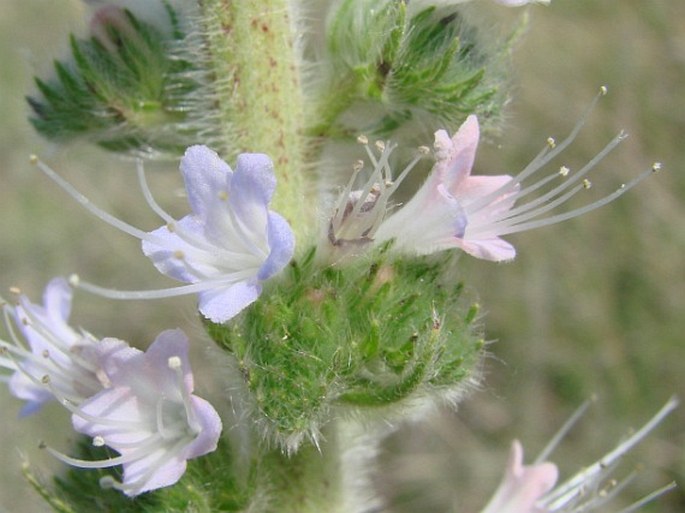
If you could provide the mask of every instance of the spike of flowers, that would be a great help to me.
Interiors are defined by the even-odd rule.
[[[286,220],[268,209],[276,184],[272,161],[264,154],[242,154],[238,156],[235,172],[209,148],[200,145],[188,148],[180,164],[192,213],[177,221],[164,211],[154,200],[145,180],[142,164],[138,165],[141,188],[150,207],[165,221],[166,225],[149,233],[129,225],[98,208],[40,160],[34,159],[40,169],[86,208],[105,222],[141,240],[143,251],[163,274],[189,285],[169,289],[142,291],[123,291],[104,288],[81,281],[76,275],[72,277],[71,284],[111,299],[149,299],[199,293],[199,311],[213,322],[224,323],[258,298],[262,288],[262,283],[280,272],[292,257],[294,250],[294,235]]]
[[[663,406],[661,410],[640,429],[619,444],[602,458],[555,487],[558,475],[557,465],[546,462],[537,462],[529,466],[523,464],[523,448],[517,440],[513,442],[509,460],[503,481],[482,513],[566,513],[598,511],[621,491],[630,478],[622,482],[609,479],[619,460],[645,437],[669,414],[678,406],[678,399],[672,398]],[[671,489],[674,485],[668,485],[623,510],[622,513],[630,513],[636,510],[650,500]],[[565,433],[571,426],[568,422],[561,431]],[[577,420],[578,415],[574,415],[571,424]]]
[[[25,295],[19,295],[17,305],[3,304],[3,311],[6,328],[13,343],[1,341],[0,367],[14,371],[8,382],[11,393],[26,402],[20,415],[32,414],[57,395],[77,404],[101,390],[106,383],[100,374],[98,365],[93,353],[94,336],[84,331],[77,332],[67,323],[71,309],[72,291],[64,278],[55,278],[48,283],[43,294],[43,305],[32,304]],[[19,333],[12,327],[12,320],[18,329]],[[20,339],[19,334],[23,337],[25,343]]]
[[[107,354],[107,344],[101,344],[103,368],[112,385],[72,410],[72,423],[76,431],[92,437],[94,446],[106,445],[119,452],[120,456],[98,461],[88,461],[69,457],[49,448],[50,452],[65,463],[82,468],[108,468],[123,464],[123,478],[121,482],[110,476],[101,479],[101,486],[118,488],[129,496],[135,496],[148,491],[172,485],[184,474],[188,460],[210,453],[216,449],[222,426],[220,418],[210,403],[192,394],[194,385],[188,358],[188,339],[181,330],[168,330],[160,334],[145,353],[130,347],[112,354]],[[106,339],[116,344],[122,341]]]
[[[334,246],[341,243],[340,234],[352,234],[358,243],[375,241],[378,245],[394,239],[396,249],[409,254],[427,254],[450,248],[458,248],[478,258],[494,261],[512,260],[517,252],[502,236],[561,222],[594,210],[616,199],[661,167],[655,164],[610,194],[584,206],[564,212],[557,212],[558,208],[579,192],[592,186],[585,176],[627,136],[620,133],[583,167],[572,174],[565,166],[525,187],[523,182],[544,168],[574,140],[598,98],[607,92],[603,89],[568,137],[558,144],[550,137],[545,148],[516,176],[470,176],[479,139],[479,126],[477,117],[471,114],[451,139],[445,130],[436,131],[434,144],[436,162],[427,180],[411,199],[388,216],[389,197],[415,164],[416,159],[405,168],[393,183],[389,159],[394,146],[389,144],[377,145],[381,155],[376,156],[366,143],[366,149],[374,169],[361,191],[351,191],[351,185],[344,191],[330,225],[329,239]],[[522,204],[514,205],[535,191],[538,195]],[[549,186],[554,180],[562,183]],[[356,172],[351,181],[355,182]]]

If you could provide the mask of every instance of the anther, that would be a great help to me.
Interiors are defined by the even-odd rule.
[[[95,447],[101,447],[105,445],[105,441],[103,437],[99,435],[98,435],[94,437],[92,441],[92,445]]]
[[[353,165],[353,170],[354,172],[358,172],[362,170],[364,166],[364,161],[362,160],[357,160]]]
[[[73,274],[69,276],[68,281],[69,285],[75,288],[78,288],[80,284],[80,278],[77,274]]]
[[[552,137],[548,137],[546,141],[548,146],[551,148],[555,148],[556,146],[556,142],[554,138]]]
[[[9,288],[10,293],[18,295],[22,293],[21,292],[20,288],[13,286]]]
[[[359,144],[366,145],[369,143],[368,139],[365,135],[361,135],[357,137],[357,141]]]
[[[570,172],[570,168],[569,168],[566,166],[561,166],[559,170],[559,175],[563,177],[567,177]]]
[[[173,254],[174,258],[178,259],[179,260],[183,260],[185,257],[184,252],[180,250],[176,250]]]
[[[424,155],[424,156],[429,154],[430,152],[430,148],[427,146],[422,146],[424,145],[420,146],[419,145],[418,150],[419,154]]]
[[[385,150],[386,146],[384,141],[380,140],[378,140],[374,143],[376,147],[376,148],[381,151],[381,152]]]
[[[46,359],[48,359],[50,356],[50,354],[48,350],[46,349],[41,352],[41,356]]]
[[[657,172],[659,172],[662,168],[662,163],[660,162],[654,162],[652,166],[652,171],[656,173]]]
[[[173,356],[168,359],[168,367],[173,370],[177,370],[181,368],[182,364],[181,358],[177,356]]]
[[[582,183],[583,186],[586,190],[591,188],[592,186],[592,184],[590,180],[586,179],[584,179]]]
[[[603,85],[600,88],[600,93],[603,97],[604,96],[608,93],[608,89],[607,86]]]
[[[222,201],[227,201],[229,196],[227,191],[223,191],[223,190],[218,193],[218,198]]]
[[[37,165],[39,161],[38,157],[35,154],[31,154],[29,157],[29,162],[33,165]]]

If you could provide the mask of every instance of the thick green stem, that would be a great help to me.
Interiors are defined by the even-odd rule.
[[[314,202],[308,193],[304,167],[303,98],[300,82],[300,68],[294,44],[294,31],[289,2],[285,0],[262,0],[258,2],[227,0],[201,0],[211,62],[217,86],[217,110],[223,133],[225,155],[230,161],[240,152],[258,152],[268,154],[274,162],[278,184],[272,207],[287,218],[298,235],[302,235],[312,223]]]
[[[356,513],[369,510],[381,503],[371,485],[370,475],[374,468],[380,442],[385,434],[374,429],[369,425],[362,425],[358,422],[337,420],[327,426],[317,447],[311,444],[304,444],[293,456],[288,456],[278,449],[265,452],[261,455],[257,469],[257,491],[255,495],[264,513]]]

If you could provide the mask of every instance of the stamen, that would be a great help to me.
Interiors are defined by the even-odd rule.
[[[638,510],[643,506],[662,495],[669,492],[677,487],[676,482],[672,482],[658,489],[644,497],[620,512],[621,513],[633,513]]]
[[[603,94],[601,92],[595,97],[569,134],[561,143],[556,143],[553,138],[554,147],[550,149],[549,140],[547,145],[515,178],[491,193],[468,205],[463,206],[467,209],[467,214],[474,212],[488,205],[493,202],[498,198],[516,189],[517,186],[530,176],[545,166],[555,158],[569,146],[575,139],[582,128],[585,124],[590,114]],[[604,151],[608,152],[607,148],[615,143],[613,141],[599,154],[606,154]],[[626,137],[622,132],[619,136],[619,141]]]
[[[77,279],[73,285],[92,294],[111,299],[122,300],[138,300],[155,299],[175,297],[185,295],[206,291],[221,285],[229,286],[239,278],[252,276],[253,272],[250,269],[234,273],[216,280],[210,280],[165,289],[147,290],[138,291],[134,290],[121,290],[105,288]]]
[[[176,376],[178,388],[181,392],[187,420],[187,424],[195,435],[201,431],[201,427],[197,420],[192,408],[192,404],[190,394],[185,383],[182,365],[182,359],[177,356],[171,356],[168,361],[169,368],[173,370]]]
[[[535,460],[534,463],[536,465],[546,461],[549,456],[556,448],[560,442],[569,432],[578,421],[585,413],[592,402],[596,400],[594,396],[593,398],[584,402],[563,425],[557,432],[546,446],[540,453]]]
[[[146,240],[150,238],[147,233],[124,222],[97,207],[93,203],[47,165],[36,157],[31,159],[31,162],[36,165],[41,171],[87,210],[103,221],[112,226],[141,240]]]
[[[581,488],[587,483],[606,473],[607,470],[617,463],[619,459],[636,445],[668,415],[676,408],[679,402],[676,397],[672,397],[644,426],[595,463],[577,474],[555,489],[544,499],[544,503],[552,508],[566,502],[570,498],[569,494]]]

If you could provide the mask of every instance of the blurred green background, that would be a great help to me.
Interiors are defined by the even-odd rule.
[[[631,135],[595,172],[593,189],[607,192],[659,160],[665,170],[604,209],[558,226],[509,237],[520,253],[515,262],[501,265],[462,258],[463,277],[483,308],[487,339],[492,341],[483,386],[455,412],[444,412],[422,424],[404,427],[387,444],[378,484],[386,490],[396,512],[478,512],[501,478],[511,439],[520,438],[532,459],[581,402],[596,394],[596,403],[553,455],[565,477],[604,454],[631,427],[637,428],[672,395],[685,390],[685,3],[672,0],[555,0],[550,7],[536,6],[527,10],[531,25],[514,52],[515,85],[502,134],[480,148],[476,169],[479,174],[511,173],[523,167],[551,136],[563,138],[602,83],[610,88],[578,140],[565,155],[564,162],[574,169],[589,159],[621,128]],[[68,31],[83,31],[81,4],[72,0],[4,0],[0,8],[0,242],[0,291],[16,284],[37,301],[46,281],[55,275],[77,272],[123,288],[164,285],[132,240],[86,214],[28,164],[28,154],[39,153],[100,205],[148,230],[158,225],[137,191],[133,165],[84,144],[57,148],[36,136],[28,123],[24,95],[34,91],[30,76],[48,74],[52,59],[65,56]],[[20,464],[24,457],[47,471],[61,468],[37,449],[39,439],[68,451],[67,414],[51,406],[39,417],[17,421],[18,403],[0,389],[2,443],[0,449],[0,511],[47,511],[21,477]],[[94,331],[147,345],[161,328],[180,326],[201,339],[192,297],[159,303],[114,303],[79,294],[75,301],[74,322]],[[618,473],[628,474],[638,463],[645,467],[623,497],[629,501],[675,479],[685,486],[685,406],[681,408],[630,456]],[[172,164],[148,166],[156,195],[165,206],[174,202],[180,182]],[[685,511],[685,493],[681,487],[644,510],[669,513]],[[524,11],[505,9],[485,0],[482,9],[497,10],[502,22],[512,21]],[[208,362],[201,342],[194,363]]]

